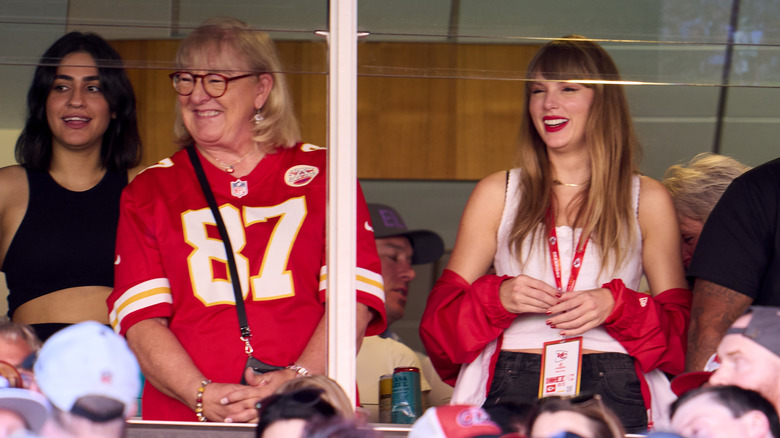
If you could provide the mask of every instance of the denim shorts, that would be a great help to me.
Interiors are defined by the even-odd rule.
[[[616,353],[583,354],[580,390],[580,394],[601,394],[603,403],[618,415],[627,433],[641,433],[647,431],[647,413],[641,391],[641,384],[634,367],[634,359],[626,354]],[[495,374],[484,406],[490,406],[501,402],[532,403],[538,398],[541,364],[541,355],[536,354],[501,351],[496,364]]]

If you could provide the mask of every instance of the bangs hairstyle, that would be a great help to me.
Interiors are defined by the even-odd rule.
[[[590,237],[603,254],[602,272],[608,265],[617,270],[624,261],[627,250],[636,239],[636,223],[632,200],[633,177],[637,174],[640,152],[623,87],[618,84],[582,83],[594,91],[585,129],[585,139],[590,156],[591,178],[587,185],[572,202],[577,212],[573,228],[583,228],[583,234]],[[590,80],[595,81],[619,81],[620,75],[614,62],[604,49],[594,42],[577,35],[570,35],[550,42],[541,47],[529,64],[524,97],[524,107],[518,143],[519,166],[522,170],[519,184],[523,194],[515,218],[510,244],[521,263],[525,240],[530,237],[528,247],[533,247],[538,232],[550,233],[545,214],[552,203],[552,170],[545,144],[534,126],[529,109],[532,87],[539,76],[539,80],[566,81]]]
[[[292,101],[275,44],[266,32],[250,29],[247,24],[237,19],[226,17],[218,17],[207,20],[182,40],[176,55],[176,63],[177,69],[207,70],[204,62],[210,57],[225,52],[235,54],[248,70],[260,74],[270,74],[273,79],[272,89],[262,109],[263,121],[252,124],[253,138],[265,152],[273,152],[275,147],[291,148],[300,141],[301,134],[293,109]],[[184,125],[181,116],[181,108],[178,110],[175,130],[180,146],[186,146],[193,143],[193,138]]]
[[[108,104],[110,113],[116,117],[111,117],[106,131],[103,135],[101,151],[101,163],[104,168],[115,171],[123,172],[138,165],[141,158],[141,142],[137,127],[136,102],[132,86],[125,72],[120,55],[99,35],[92,33],[71,32],[58,39],[43,55],[35,71],[27,97],[27,118],[23,129],[16,143],[15,156],[17,162],[26,168],[41,171],[49,171],[52,153],[52,132],[49,126],[46,113],[46,104],[53,85],[58,67],[63,58],[72,53],[85,53],[91,56],[97,65],[102,93]]]

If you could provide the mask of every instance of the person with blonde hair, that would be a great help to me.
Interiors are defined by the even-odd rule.
[[[597,44],[580,36],[569,36],[546,43],[529,63],[519,144],[521,167],[489,176],[478,183],[465,208],[452,256],[430,295],[419,332],[429,354],[443,380],[456,386],[452,402],[487,406],[500,401],[531,403],[551,387],[540,387],[544,343],[566,341],[582,351],[580,391],[600,394],[630,432],[645,431],[651,420],[660,422],[667,399],[673,398],[665,373],[682,373],[690,300],[680,255],[680,234],[670,196],[660,183],[638,173],[638,148],[624,91],[616,65],[606,51]],[[649,281],[650,294],[636,292],[643,273]],[[487,274],[493,265],[497,274]]]
[[[730,157],[724,155],[708,153],[702,153],[697,155],[687,163],[671,165],[667,170],[662,182],[670,193],[676,210],[681,232],[683,261],[686,268],[689,266],[702,229],[712,210],[726,189],[734,179],[751,168]]]
[[[129,341],[147,380],[143,395],[143,418],[152,420],[248,422],[257,419],[256,403],[289,379],[325,372],[327,353],[325,301],[327,297],[326,226],[327,198],[326,151],[321,147],[301,142],[276,49],[268,35],[232,18],[213,18],[203,23],[181,42],[177,56],[177,71],[169,74],[178,98],[182,150],[143,171],[124,192],[121,203],[116,256],[116,286],[108,301],[111,325]],[[370,215],[359,187],[354,207],[356,211],[356,344],[365,336],[381,333],[386,325],[380,263],[370,226]]]

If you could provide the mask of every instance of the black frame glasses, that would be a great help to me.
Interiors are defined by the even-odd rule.
[[[249,73],[237,76],[230,77],[217,73],[209,73],[201,75],[195,74],[185,71],[178,71],[168,75],[172,81],[173,87],[179,95],[186,96],[191,95],[195,88],[198,79],[200,78],[203,88],[207,95],[213,98],[218,98],[224,95],[228,88],[229,82],[240,79],[256,75],[259,73]],[[187,75],[192,78],[192,82],[182,82],[182,75]],[[190,85],[191,83],[191,88],[187,89]],[[220,88],[224,85],[224,88]]]

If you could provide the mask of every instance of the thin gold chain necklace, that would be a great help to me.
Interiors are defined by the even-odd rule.
[[[553,184],[558,185],[560,185],[566,187],[580,187],[584,186],[590,182],[588,181],[581,183],[564,183],[559,180],[555,178],[552,179]]]
[[[238,165],[240,163],[245,159],[254,153],[258,151],[257,143],[255,143],[253,149],[238,160],[231,164],[229,164],[223,161],[209,153],[205,149],[201,149],[206,155],[219,163],[219,165],[225,169],[226,173],[231,174],[235,172],[234,166]]]

